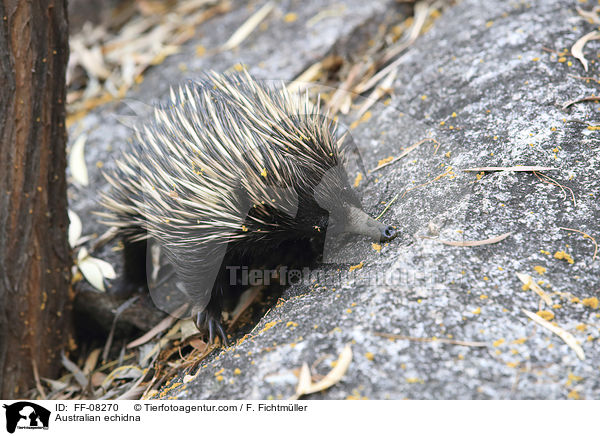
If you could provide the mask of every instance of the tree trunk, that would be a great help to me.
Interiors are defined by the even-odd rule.
[[[71,339],[70,252],[67,241],[68,222],[65,171],[66,166],[65,93],[65,78],[68,55],[68,32],[66,0],[0,0],[0,398],[10,399],[27,396],[27,390],[34,386],[34,366],[41,376],[55,377],[60,367],[60,352]]]

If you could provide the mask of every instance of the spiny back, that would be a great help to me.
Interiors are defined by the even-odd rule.
[[[169,103],[155,109],[151,121],[135,131],[132,147],[126,151],[112,174],[105,174],[112,187],[112,192],[103,195],[103,203],[110,212],[102,214],[107,224],[116,226],[134,239],[144,237],[133,229],[142,227],[164,243],[193,245],[209,241],[226,243],[230,239],[242,239],[254,234],[285,231],[285,227],[293,227],[299,197],[309,195],[327,172],[341,164],[336,124],[319,112],[319,105],[311,105],[307,95],[289,93],[284,85],[272,86],[256,82],[247,72],[222,75],[211,72],[199,81],[171,90]],[[273,220],[274,210],[280,219]],[[246,218],[251,208],[250,221]]]

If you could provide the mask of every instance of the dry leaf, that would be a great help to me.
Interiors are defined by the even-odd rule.
[[[102,274],[104,278],[112,280],[116,278],[116,273],[113,268],[111,264],[101,259],[93,257],[88,255],[87,258],[88,261],[94,263],[98,267]]]
[[[467,346],[474,347],[486,347],[489,345],[485,342],[473,341],[468,341],[452,339],[432,337],[414,337],[410,336],[393,334],[380,332],[373,332],[377,336],[384,337],[390,339],[405,340],[419,342],[437,342],[450,344],[455,345]]]
[[[352,360],[352,353],[350,345],[346,345],[340,354],[338,358],[336,366],[324,377],[316,383],[312,383],[311,378],[310,370],[307,364],[305,362],[303,365],[298,378],[298,383],[295,394],[293,398],[296,399],[303,395],[318,392],[326,389],[332,386],[336,383],[340,381],[345,374]]]
[[[468,172],[481,172],[504,171],[515,171],[519,172],[520,171],[524,172],[531,171],[541,171],[558,170],[559,168],[550,167],[534,166],[523,166],[501,167],[495,167],[492,166],[488,167],[480,167],[463,169],[463,171]]]
[[[321,73],[323,69],[323,63],[324,62],[320,61],[313,64],[297,77],[294,80],[294,81],[287,85],[288,92],[293,93],[298,93],[307,87],[309,83],[314,82]]]
[[[126,348],[131,348],[136,347],[145,343],[152,339],[156,335],[170,327],[187,309],[188,305],[184,304],[172,313],[174,314],[168,316],[162,320],[154,327],[146,333],[137,339],[127,344]]]
[[[85,375],[89,375],[94,369],[96,366],[102,349],[100,348],[96,348],[89,354],[87,358],[83,368],[83,372]]]
[[[68,212],[69,222],[70,220],[68,231],[68,239],[71,249],[75,247],[81,236],[82,230],[82,223],[80,219],[77,214],[69,209]]]
[[[188,341],[189,345],[196,349],[200,351],[205,351],[207,348],[207,343],[198,338],[193,338]]]
[[[180,334],[181,332],[180,341],[183,342],[189,337],[199,333],[198,329],[195,324],[191,319],[186,319],[188,320],[182,320],[180,324]]]
[[[240,45],[252,32],[269,13],[273,10],[274,6],[272,2],[267,3],[247,20],[228,40],[221,48],[223,50],[230,50]]]
[[[69,168],[75,182],[83,186],[87,186],[89,182],[88,177],[88,173],[85,161],[84,149],[87,138],[87,134],[81,134],[75,141],[69,153]]]
[[[245,311],[256,299],[260,293],[265,287],[263,286],[252,286],[243,292],[239,299],[237,304],[232,313],[232,318],[228,326],[231,327],[237,322],[239,318]]]
[[[582,63],[583,67],[586,72],[588,71],[588,62],[583,53],[583,49],[586,43],[591,40],[595,40],[600,39],[600,32],[596,31],[590,32],[582,37],[572,46],[571,50],[571,54]]]
[[[95,288],[105,293],[104,281],[104,277],[100,268],[95,262],[91,261],[91,257],[87,255],[87,251],[84,247],[79,251],[78,256],[77,267],[88,282]]]
[[[293,399],[297,399],[304,394],[309,391],[312,383],[311,378],[310,370],[307,363],[305,361],[301,368],[298,378],[298,384],[296,389],[295,398]]]
[[[100,386],[106,391],[114,379],[136,379],[144,375],[143,370],[136,366],[130,365],[124,365],[113,370],[105,379]]]
[[[91,379],[91,385],[95,388],[101,386],[105,379],[106,379],[107,375],[101,372],[96,372],[92,374]]]
[[[586,19],[591,23],[598,24],[600,24],[600,17],[597,15],[598,7],[596,7],[591,11],[587,11],[582,9],[577,6],[576,5],[576,9],[579,15]]]
[[[592,95],[592,96],[585,97],[573,100],[567,102],[562,105],[562,109],[564,110],[571,106],[571,105],[582,102],[591,101],[598,101],[600,100],[600,96],[596,96]]]
[[[574,350],[577,355],[579,359],[584,360],[585,358],[584,352],[581,346],[577,342],[575,338],[572,334],[557,326],[545,320],[536,314],[522,308],[522,310],[525,314],[534,321],[543,327],[549,330],[557,335],[570,347]]]
[[[506,233],[498,236],[483,240],[471,241],[449,241],[436,239],[427,237],[422,237],[425,239],[429,239],[435,241],[440,242],[447,245],[454,246],[467,247],[478,246],[496,243],[501,241],[505,239],[513,233],[511,231]]]
[[[527,286],[531,289],[542,298],[542,299],[550,308],[553,304],[553,302],[549,295],[543,291],[539,285],[533,281],[533,279],[530,275],[522,273],[516,273],[517,277],[520,279],[523,284]]]
[[[75,363],[68,359],[64,352],[63,352],[61,356],[61,360],[64,367],[72,374],[79,385],[84,389],[88,386],[88,380],[86,376],[83,372]]]

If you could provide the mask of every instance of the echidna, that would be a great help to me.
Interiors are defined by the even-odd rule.
[[[223,299],[229,288],[228,267],[251,261],[255,266],[285,247],[310,241],[310,246],[322,247],[326,233],[345,232],[367,235],[378,241],[387,241],[397,236],[394,228],[374,220],[362,210],[359,199],[351,188],[343,166],[344,154],[337,124],[320,113],[319,104],[311,105],[307,95],[289,93],[285,86],[263,85],[244,72],[227,74],[207,73],[202,79],[171,90],[169,103],[155,108],[151,120],[135,132],[131,148],[125,152],[114,171],[105,175],[112,188],[103,198],[102,203],[108,210],[104,215],[107,224],[114,226],[124,238],[126,246],[150,237],[161,246],[192,301],[196,325],[208,330],[211,343],[216,330],[226,343],[226,336],[220,322]]]

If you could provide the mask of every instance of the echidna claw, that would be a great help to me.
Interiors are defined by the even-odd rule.
[[[203,325],[204,325],[206,318],[206,312],[198,312],[196,316],[196,320],[195,321],[196,327],[200,330]]]
[[[214,335],[214,323],[212,319],[211,318],[208,322],[209,343],[213,343]]]
[[[216,325],[218,332],[223,342],[223,344],[226,348],[228,345],[227,336],[221,324],[222,323],[217,322]]]
[[[208,331],[209,340],[209,344],[213,343],[215,336],[215,331],[221,339],[223,345],[226,346],[228,345],[227,336],[224,329],[219,320],[212,316],[207,311],[197,312],[195,319],[195,323],[197,328],[202,331]]]
[[[215,330],[216,329],[218,335],[221,339],[222,343],[225,347],[228,346],[227,336],[220,322],[214,318],[210,318],[208,322],[209,343],[213,343]]]

